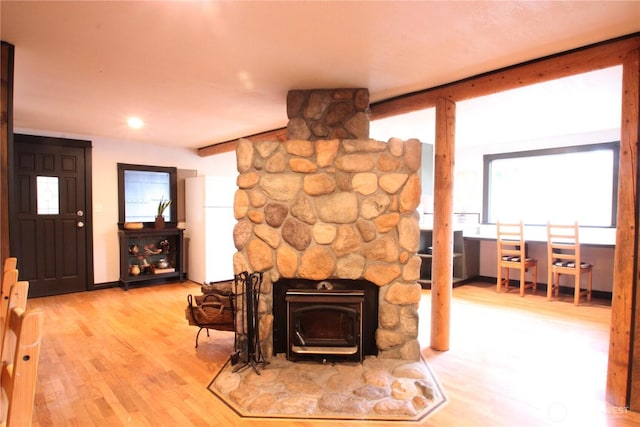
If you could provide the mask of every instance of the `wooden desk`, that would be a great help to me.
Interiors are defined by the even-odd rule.
[[[612,228],[580,228],[580,241],[582,248],[582,258],[593,265],[593,290],[607,292],[612,292],[613,272],[613,262],[615,251],[615,240],[616,230]],[[466,228],[463,233],[465,241],[479,241],[479,276],[497,278],[497,266],[496,229],[495,225],[482,225],[476,228]],[[546,284],[547,272],[547,249],[546,226],[525,226],[524,234],[528,247],[528,255],[538,259],[538,282]],[[567,283],[573,278],[562,278],[561,285],[572,287],[573,283]]]
[[[580,227],[580,242],[582,246],[604,247],[615,248],[616,228],[602,228]],[[490,240],[496,241],[496,225],[481,225],[476,228],[466,228],[463,233],[464,237],[469,239]],[[546,226],[524,226],[524,237],[527,242],[538,242],[546,244],[547,240],[546,230]]]

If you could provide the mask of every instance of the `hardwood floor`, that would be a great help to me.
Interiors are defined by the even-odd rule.
[[[197,327],[189,326],[184,316],[187,295],[199,293],[199,285],[189,282],[129,289],[128,293],[118,288],[28,300],[29,308],[41,308],[46,314],[33,421],[33,426],[270,426],[325,426],[327,421],[241,419],[205,388],[233,350],[233,333],[212,331],[209,339],[202,333],[199,349],[193,349]],[[453,295],[450,351],[437,353],[429,348],[430,292],[424,291],[420,311],[422,353],[444,386],[449,403],[423,424],[439,426],[640,426],[640,414],[609,407],[604,403],[610,314],[610,308],[606,303],[595,301],[575,308],[571,297],[548,303],[541,292],[521,298],[514,292],[496,295],[494,285],[474,284],[454,288]],[[360,422],[331,422],[332,427],[353,426]],[[370,426],[390,425],[371,422]]]

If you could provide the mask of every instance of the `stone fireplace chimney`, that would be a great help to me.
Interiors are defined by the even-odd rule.
[[[262,353],[269,358],[274,354],[273,339],[274,317],[273,288],[281,278],[297,278],[315,280],[338,279],[364,279],[378,287],[378,312],[375,339],[379,357],[419,360],[420,354],[418,338],[418,306],[422,290],[418,282],[421,261],[417,254],[419,242],[419,222],[416,210],[421,197],[420,176],[421,145],[419,141],[392,139],[386,142],[369,139],[368,89],[335,89],[331,90],[290,90],[287,99],[288,128],[286,142],[239,140],[236,148],[238,176],[234,207],[237,222],[233,237],[237,251],[234,257],[234,271],[264,272],[259,308],[259,334]]]

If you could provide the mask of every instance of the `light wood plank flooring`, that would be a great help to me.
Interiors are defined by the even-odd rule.
[[[210,339],[202,333],[199,348],[194,350],[196,327],[188,326],[184,316],[187,294],[200,292],[197,284],[187,282],[129,289],[128,293],[118,288],[28,300],[29,307],[45,310],[45,325],[34,412],[34,426],[307,426],[327,425],[327,421],[241,419],[205,388],[233,349],[233,333],[212,331]],[[621,408],[610,408],[604,402],[610,311],[607,303],[595,302],[575,307],[570,297],[549,304],[542,294],[520,298],[516,292],[496,294],[494,285],[472,284],[453,289],[451,346],[448,352],[435,352],[429,348],[430,292],[424,291],[420,311],[422,353],[444,386],[450,403],[422,424],[439,426],[640,426],[640,415]],[[335,427],[358,425],[362,422],[330,422]],[[370,426],[390,425],[371,422]]]

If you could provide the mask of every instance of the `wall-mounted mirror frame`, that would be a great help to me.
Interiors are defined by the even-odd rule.
[[[158,205],[161,198],[173,200],[164,214],[166,227],[177,227],[177,167],[167,167],[118,163],[118,189],[119,227],[123,228],[125,222],[142,222],[145,228],[154,226]]]

